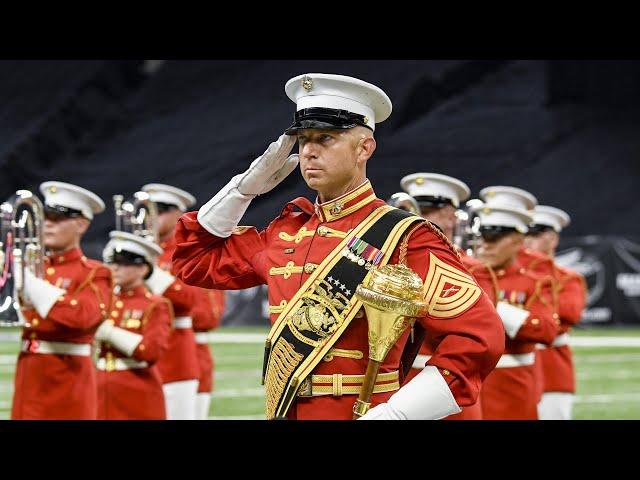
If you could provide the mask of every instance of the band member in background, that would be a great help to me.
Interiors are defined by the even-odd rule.
[[[17,363],[11,419],[97,419],[96,377],[91,358],[91,344],[98,325],[109,315],[112,284],[111,273],[104,265],[83,255],[79,244],[95,215],[104,211],[104,203],[97,195],[83,188],[63,182],[50,181],[39,185],[44,198],[44,241],[49,253],[45,260],[45,279],[38,278],[25,268],[24,287],[24,300],[33,305],[33,309],[25,309],[22,313],[30,326],[23,330],[21,349]]]
[[[559,334],[547,349],[543,344],[537,352],[537,362],[542,370],[543,390],[542,398],[537,407],[540,420],[568,420],[572,418],[573,397],[575,393],[575,374],[572,354],[569,344],[569,330],[580,321],[587,297],[587,287],[583,276],[577,272],[553,263],[556,286],[557,319],[560,323]],[[571,221],[567,213],[557,208],[539,205],[534,208],[532,224],[525,240],[525,245],[530,249],[553,259],[559,242],[561,232]]]
[[[404,263],[426,281],[425,301],[430,305],[430,314],[418,320],[415,326],[433,338],[435,352],[425,368],[410,382],[399,389],[402,355],[411,333],[408,328],[387,355],[374,382],[371,409],[360,419],[439,419],[474,403],[484,378],[492,369],[502,352],[504,332],[494,308],[462,264],[455,249],[436,227],[415,216],[389,206],[376,196],[366,176],[366,167],[376,148],[374,128],[391,114],[391,102],[385,93],[376,86],[351,77],[323,74],[307,74],[290,79],[284,90],[297,107],[293,124],[243,173],[236,176],[199,210],[182,215],[176,231],[177,246],[173,258],[175,273],[187,283],[205,288],[240,289],[267,283],[268,287],[272,327],[265,352],[264,380],[267,394],[267,418],[316,419],[351,419],[368,363],[368,323],[364,309],[350,307],[356,287],[375,265]],[[299,165],[305,182],[318,194],[315,204],[302,196],[291,201],[263,232],[253,227],[237,225],[254,197],[272,190]],[[456,308],[446,308],[446,289],[455,290]],[[289,155],[297,139],[300,154]],[[431,280],[448,279],[442,284]]]
[[[534,363],[536,343],[551,344],[558,332],[558,326],[553,315],[553,279],[528,270],[519,262],[518,253],[522,246],[528,226],[532,219],[529,213],[535,198],[527,192],[510,187],[497,186],[484,188],[479,195],[487,203],[478,210],[483,241],[478,251],[478,258],[494,269],[499,290],[497,296],[497,310],[505,326],[506,338],[505,351],[495,369],[484,382],[481,395],[483,418],[489,420],[508,419],[537,420],[538,386],[539,380]]]
[[[196,404],[196,419],[201,420],[207,419],[211,400],[211,395],[213,390],[214,366],[214,359],[211,352],[208,337],[208,332],[218,327],[221,319],[224,313],[225,301],[225,292],[221,290],[203,290],[207,296],[199,296],[204,301],[198,302],[198,306],[194,308],[192,312],[193,318],[193,325],[197,347],[197,353],[199,369],[199,380]],[[205,309],[202,313],[200,309]]]
[[[168,420],[180,419],[189,420],[196,419],[198,389],[200,374],[195,337],[193,327],[194,322],[205,325],[210,324],[213,311],[209,308],[206,290],[186,285],[171,274],[171,257],[175,248],[174,232],[177,220],[189,207],[195,204],[195,197],[183,190],[166,184],[146,184],[141,189],[147,193],[158,208],[158,231],[160,243],[163,252],[158,259],[158,267],[145,282],[153,294],[163,296],[171,301],[175,317],[167,351],[157,363],[163,382],[167,417]]]
[[[419,205],[421,217],[439,226],[447,238],[452,241],[457,220],[456,211],[460,204],[469,198],[470,190],[464,182],[449,176],[433,173],[415,173],[402,178],[400,183],[402,188],[411,195]],[[422,344],[405,382],[410,380],[422,370],[433,353],[433,348],[428,338]],[[447,416],[446,420],[482,420],[482,409],[479,401],[471,405],[463,408],[461,413]],[[495,305],[495,283],[492,275],[481,275],[475,279]],[[467,255],[463,251],[458,250],[464,265],[475,277],[475,269],[490,269],[490,267]]]
[[[111,317],[103,322],[96,332],[95,339],[99,341],[99,357],[96,364],[98,384],[98,420],[164,420],[166,416],[162,381],[154,363],[166,352],[173,316],[172,306],[166,298],[153,295],[145,288],[144,281],[152,273],[157,258],[163,251],[158,245],[139,236],[127,232],[111,231],[109,241],[103,252],[103,259],[112,271],[115,284]]]

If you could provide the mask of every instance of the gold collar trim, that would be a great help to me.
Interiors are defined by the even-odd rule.
[[[321,222],[331,222],[344,217],[362,208],[372,202],[377,198],[369,180],[366,180],[365,182],[351,191],[330,201],[321,204],[316,200],[314,207],[315,212]]]

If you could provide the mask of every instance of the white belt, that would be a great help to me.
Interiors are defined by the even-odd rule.
[[[185,317],[176,317],[173,322],[173,327],[176,329],[185,329],[192,328],[192,318],[187,316],[183,316]]]
[[[197,344],[208,344],[209,342],[208,337],[208,333],[206,332],[195,332],[195,340]]]
[[[83,356],[90,356],[91,352],[91,344],[81,344],[66,342],[55,342],[39,340],[22,340],[21,352],[26,352],[42,354],[72,355]]]
[[[138,361],[134,359],[130,358],[121,358],[111,359],[108,363],[106,358],[99,358],[96,364],[96,369],[103,371],[109,370],[110,371],[114,370],[118,371],[134,369],[146,368],[150,365],[145,361]]]
[[[531,353],[517,354],[503,354],[495,368],[504,368],[526,366],[533,365],[535,361],[535,352],[529,352]]]
[[[569,335],[568,333],[565,333],[558,335],[554,340],[550,346],[553,347],[558,347],[562,346],[569,345]],[[536,344],[536,348],[540,350],[542,350],[548,348],[546,345],[542,344]]]
[[[415,359],[412,365],[412,368],[418,369],[422,370],[425,366],[426,362],[431,358],[431,355],[428,355],[418,354]]]

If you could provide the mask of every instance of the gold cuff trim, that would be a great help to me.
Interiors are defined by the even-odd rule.
[[[287,302],[286,300],[282,300],[279,305],[269,305],[268,310],[269,314],[278,314],[280,313],[286,308]]]
[[[324,361],[328,362],[332,361],[336,357],[348,358],[357,359],[362,359],[364,356],[363,352],[358,350],[349,350],[336,348],[332,348],[328,352],[323,359]]]

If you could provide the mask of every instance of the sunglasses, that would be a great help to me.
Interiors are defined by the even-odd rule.
[[[44,205],[44,215],[45,219],[51,221],[56,222],[71,218],[78,218],[83,217],[83,213],[77,210],[62,206],[56,206]]]
[[[534,237],[539,235],[545,232],[553,230],[553,227],[545,225],[534,225],[529,227],[527,234],[528,236],[532,236]]]
[[[512,233],[518,231],[514,228],[510,227],[503,227],[498,226],[494,227],[480,227],[480,234],[485,242],[490,243],[498,241],[508,235]]]
[[[132,265],[143,265],[148,263],[146,259],[143,257],[134,253],[125,251],[114,251],[108,255],[103,259],[106,264],[114,264],[127,266]]]
[[[156,205],[158,213],[163,213],[178,209],[179,208],[175,205],[160,202],[156,202]]]

